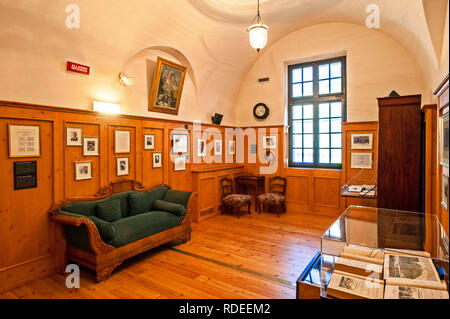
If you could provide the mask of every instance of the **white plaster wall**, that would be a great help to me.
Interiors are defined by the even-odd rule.
[[[400,95],[423,94],[423,102],[427,102],[430,97],[419,66],[417,62],[409,52],[397,42],[377,30],[351,24],[339,23],[327,23],[313,26],[296,31],[283,38],[264,51],[251,68],[242,84],[237,103],[235,122],[239,125],[278,125],[284,123],[287,92],[286,84],[287,80],[287,65],[335,56],[347,55],[347,99],[348,121],[373,121],[378,119],[378,109],[377,98],[387,96],[392,90],[396,90]],[[266,103],[270,109],[270,115],[266,120],[260,121],[254,119],[252,115],[253,106],[260,102]],[[258,83],[257,78],[270,77],[270,81],[262,84]]]

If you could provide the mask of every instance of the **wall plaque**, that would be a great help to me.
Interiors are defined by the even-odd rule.
[[[37,161],[22,161],[20,162],[14,162],[14,190],[18,190],[32,188],[37,188]]]

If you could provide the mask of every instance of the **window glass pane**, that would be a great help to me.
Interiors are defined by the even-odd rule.
[[[320,149],[319,154],[319,162],[323,164],[330,163],[330,150],[328,149]]]
[[[331,82],[331,93],[340,93],[342,90],[341,84],[341,80],[340,78],[338,79],[332,79]]]
[[[304,133],[312,133],[314,132],[313,127],[313,121],[311,120],[306,120],[304,121],[304,125],[303,127]]]
[[[329,103],[320,103],[319,106],[319,118],[328,118],[329,116]]]
[[[329,148],[330,146],[330,135],[328,134],[320,134],[319,141],[319,147],[322,148]]]
[[[341,66],[341,62],[335,62],[330,65],[330,74],[332,78],[335,77],[341,77],[341,71],[342,67]]]
[[[292,75],[292,82],[295,83],[302,82],[302,69],[300,68],[298,69],[294,69]]]
[[[303,68],[303,81],[307,82],[308,81],[313,81],[313,67],[311,66],[312,67],[307,67]]]
[[[304,162],[307,163],[313,163],[314,159],[313,161],[313,149],[305,149],[303,150],[304,154]]]
[[[292,119],[302,119],[302,106],[300,105],[296,105],[292,107]]]
[[[304,137],[304,147],[311,148],[313,148],[313,135],[311,134],[305,134]]]
[[[303,91],[303,96],[312,96],[313,94],[313,82],[307,82],[303,84],[303,88],[304,92]]]
[[[319,66],[319,79],[326,79],[330,77],[329,74],[329,64],[324,64]]]
[[[301,135],[293,135],[293,147],[296,148],[302,148],[302,142],[303,136]]]
[[[341,119],[332,119],[331,122],[331,132],[341,132],[342,128],[341,130]]]
[[[332,149],[331,152],[331,163],[336,164],[341,164],[342,162],[342,150],[338,149],[339,150]]]
[[[328,133],[329,131],[329,129],[330,123],[328,119],[324,119],[326,120],[319,120],[319,132],[322,133]]]
[[[342,135],[340,134],[332,134],[331,137],[331,147],[334,148],[341,148],[342,146]]]
[[[303,111],[304,111],[303,115],[304,119],[313,119],[313,105],[311,104],[305,104],[307,105],[303,105]]]
[[[292,130],[293,133],[302,133],[302,121],[293,121],[293,125]]]
[[[319,81],[319,94],[329,94],[329,85],[330,81],[328,80],[321,80],[323,81]]]
[[[302,95],[302,84],[294,84],[292,87],[292,96],[295,97],[301,97]]]
[[[342,103],[340,102],[334,102],[332,103],[331,104],[331,117],[341,117],[342,115]]]
[[[294,149],[293,152],[293,162],[297,163],[301,163],[302,161],[302,149]]]

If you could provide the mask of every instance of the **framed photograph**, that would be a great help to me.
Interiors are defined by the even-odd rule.
[[[181,171],[186,170],[186,158],[184,157],[176,157],[178,158],[174,158],[174,170],[177,171]]]
[[[373,164],[372,161],[372,153],[353,153],[352,151],[351,156],[351,168],[370,169],[372,169]]]
[[[448,202],[449,182],[449,177],[443,174],[441,180],[442,185],[441,186],[441,204],[444,208],[448,209]]]
[[[214,154],[215,156],[219,156],[222,155],[222,140],[220,140],[216,139],[215,141],[214,139]]]
[[[276,149],[277,147],[277,136],[263,136],[263,149]]]
[[[363,149],[372,150],[373,148],[373,133],[368,133],[366,134],[351,134],[351,149]]]
[[[175,154],[184,154],[188,153],[188,145],[189,135],[187,134],[172,134],[172,153]]]
[[[40,126],[34,125],[24,125],[8,124],[9,157],[10,158],[38,157],[40,156]]]
[[[157,153],[153,153],[153,168],[161,168],[162,166],[162,153],[158,152]]]
[[[440,164],[444,166],[449,167],[449,114],[448,112],[440,118]]]
[[[158,57],[156,62],[156,66],[153,78],[151,93],[149,100],[149,111],[178,115],[180,101],[182,93],[186,72],[186,67],[162,58]]]
[[[147,150],[153,150],[155,147],[155,136],[151,134],[145,134],[144,137],[144,149]]]
[[[206,155],[206,140],[202,139],[198,139],[197,142],[197,157],[205,157]]]
[[[229,155],[234,155],[235,153],[235,142],[234,140],[230,140],[228,146],[229,151]]]
[[[118,154],[130,153],[131,150],[130,145],[130,131],[122,130],[115,130],[115,153]]]
[[[75,179],[76,181],[87,180],[92,179],[92,162],[76,162],[74,163],[75,171]]]
[[[99,154],[99,141],[98,137],[84,137],[83,140],[83,156],[98,156]]]
[[[117,165],[117,176],[124,176],[129,175],[129,158],[127,157],[118,157],[117,159],[116,157]]]
[[[83,145],[82,132],[82,128],[80,127],[66,127],[66,145],[69,146],[81,146]]]

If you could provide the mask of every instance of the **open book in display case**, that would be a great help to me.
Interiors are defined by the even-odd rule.
[[[321,238],[321,297],[327,298],[376,299],[448,299],[449,275],[449,240],[436,215],[368,207],[350,206],[331,226]]]

